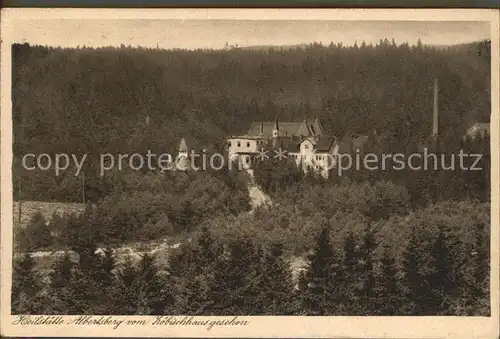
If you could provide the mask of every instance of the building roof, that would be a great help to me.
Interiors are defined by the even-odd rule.
[[[467,130],[465,135],[464,137],[468,136],[474,139],[478,137],[484,138],[485,136],[490,135],[490,124],[488,123],[475,123]]]
[[[277,146],[288,151],[289,152],[297,152],[299,151],[300,141],[292,139],[287,138],[285,139],[280,139],[278,142]]]
[[[313,126],[313,132],[319,135],[324,135],[326,134],[324,129],[318,118],[315,118],[315,120],[312,126]]]
[[[352,151],[361,150],[362,150],[369,140],[369,136],[365,135],[353,135],[350,137],[345,137],[339,144],[339,153],[348,153]]]
[[[336,141],[336,138],[332,136],[328,136],[324,137],[320,137],[317,142],[315,148],[317,152],[326,152],[330,151]]]
[[[276,116],[275,122],[273,128],[273,130],[279,130],[278,116],[277,118]],[[262,131],[262,124],[260,125],[261,127],[261,133]]]
[[[469,133],[477,131],[488,131],[489,133],[490,127],[490,123],[475,123],[470,127],[468,131]]]
[[[184,138],[182,138],[179,146],[178,151],[185,151],[187,152],[188,150],[186,142]]]
[[[325,133],[323,128],[321,124],[317,118],[316,118],[314,122],[310,123],[305,120],[301,122],[279,122],[277,118],[275,121],[269,122],[253,122],[245,137],[257,137],[268,138],[272,137],[272,133],[277,123],[279,131],[279,136],[286,137],[299,136],[307,137],[317,135],[324,135]]]

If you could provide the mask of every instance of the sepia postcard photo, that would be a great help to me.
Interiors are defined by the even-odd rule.
[[[249,337],[498,338],[499,244],[499,10],[289,9],[9,9],[1,11],[1,335],[12,337],[42,336],[127,337]]]

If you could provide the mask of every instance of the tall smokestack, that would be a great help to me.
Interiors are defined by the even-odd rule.
[[[433,113],[433,129],[432,134],[434,138],[438,137],[439,118],[438,103],[438,80],[437,77],[434,81],[434,92]]]

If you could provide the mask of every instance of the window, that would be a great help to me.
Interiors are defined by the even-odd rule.
[[[245,160],[248,165],[250,159],[249,159],[247,156]]]
[[[307,144],[305,144],[304,147],[304,149],[308,150],[309,149],[309,145]]]
[[[231,147],[231,141],[228,141],[228,146]]]
[[[241,147],[241,144],[238,140],[237,145],[237,147]]]
[[[247,147],[249,148],[250,147],[250,143],[248,141],[247,143]]]

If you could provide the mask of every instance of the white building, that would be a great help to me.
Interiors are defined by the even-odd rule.
[[[490,135],[490,124],[488,123],[475,123],[468,129],[466,133],[466,137],[470,137],[471,139],[484,138]]]
[[[243,167],[250,168],[252,163],[253,158],[259,154],[258,151],[265,148],[271,143],[281,147],[287,157],[295,160],[297,166],[302,166],[305,172],[311,169],[318,171],[325,177],[328,175],[328,169],[335,167],[336,156],[338,153],[338,140],[332,136],[327,136],[319,120],[315,119],[313,123],[310,123],[306,120],[299,122],[279,122],[277,117],[274,122],[254,122],[246,134],[232,136],[227,139],[229,157],[232,159],[238,159]]]

